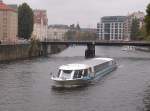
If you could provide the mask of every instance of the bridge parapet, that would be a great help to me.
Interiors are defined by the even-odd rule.
[[[98,40],[94,41],[90,40],[92,41],[87,40],[89,41],[46,41],[40,42],[44,44],[45,43],[48,45],[71,45],[75,44],[76,45],[82,45],[93,44],[101,46],[122,46],[126,45],[131,46],[150,46],[150,42],[146,41],[105,41],[107,40],[103,41]]]

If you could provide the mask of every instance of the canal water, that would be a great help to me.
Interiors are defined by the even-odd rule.
[[[51,89],[52,82],[50,79],[50,73],[56,73],[58,66],[68,63],[84,60],[84,53],[85,47],[74,46],[69,48],[58,54],[49,56],[50,57],[24,60],[0,64],[0,111],[149,111],[150,109],[150,53],[137,51],[122,51],[120,47],[96,47],[96,57],[112,57],[116,59],[118,65],[118,69],[98,81],[93,83],[87,87],[66,90],[66,89]]]

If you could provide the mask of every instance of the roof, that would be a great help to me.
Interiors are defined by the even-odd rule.
[[[9,7],[17,11],[18,9],[18,8],[17,4],[8,4]]]
[[[42,20],[43,22],[43,24],[46,25],[48,24],[47,13],[47,11],[45,10],[36,9],[35,11],[34,9],[34,23],[38,24],[42,24]]]
[[[74,63],[76,64],[69,64],[60,66],[59,70],[60,69],[65,70],[76,70],[85,69],[89,68],[89,66],[84,64],[80,64]]]
[[[2,2],[0,2],[0,10],[3,10],[16,12],[16,10],[10,7]]]
[[[69,29],[68,25],[59,24],[55,24],[53,25],[49,25],[48,28],[52,28],[63,29]]]
[[[105,16],[101,18],[101,22],[124,22],[124,21],[126,18],[126,16]]]
[[[75,63],[71,64],[63,65],[59,67],[59,69],[66,70],[76,70],[87,69],[87,68],[95,66],[99,64],[105,63],[106,62],[114,60],[110,58],[93,58],[95,59],[91,59],[80,62]]]

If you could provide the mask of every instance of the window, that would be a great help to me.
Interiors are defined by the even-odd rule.
[[[75,78],[73,79],[77,78],[78,74],[78,71],[75,71],[74,74],[73,78]]]
[[[110,33],[110,24],[105,24],[104,32],[106,33]]]
[[[6,37],[7,37],[7,33],[5,32],[3,32],[3,36]]]
[[[111,34],[112,40],[113,38],[113,34]]]
[[[71,70],[63,70],[63,73],[68,74],[69,74],[73,71]]]
[[[88,69],[85,69],[84,72],[83,76],[86,77],[88,74]]]
[[[100,24],[97,24],[97,28],[100,28]]]
[[[80,70],[79,69],[78,78],[81,78],[82,74],[82,72],[84,71]]]
[[[81,78],[83,70],[75,70],[74,75],[73,79],[74,78]]]
[[[109,64],[109,62],[107,62],[102,64],[101,64],[94,67],[94,69],[95,73],[96,73],[106,68]]]
[[[54,32],[54,36],[57,36],[58,33],[56,32]]]
[[[115,33],[118,33],[118,29],[115,29]]]

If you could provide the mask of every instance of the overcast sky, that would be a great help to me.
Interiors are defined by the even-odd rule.
[[[150,1],[150,0],[3,0],[4,3],[9,4],[20,4],[24,2],[26,2],[34,9],[46,9],[47,11],[49,22],[49,24],[65,24],[69,25],[70,24],[74,24],[78,23],[83,27],[96,27],[97,22],[101,21],[100,20],[100,17],[104,16],[119,15],[126,15],[129,13],[136,11],[143,11],[145,12],[146,7]]]

